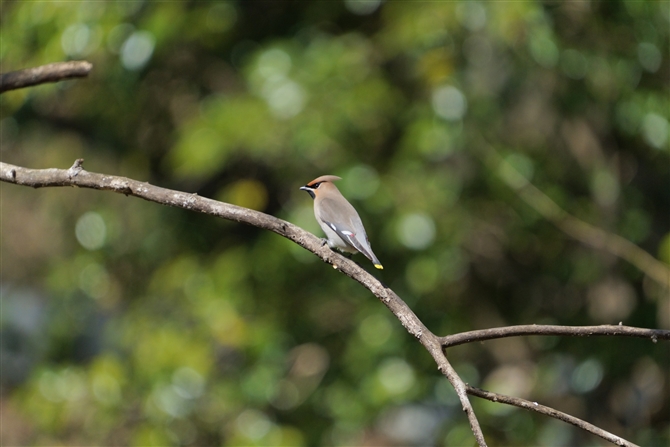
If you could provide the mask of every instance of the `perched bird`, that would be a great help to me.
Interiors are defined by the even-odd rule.
[[[327,242],[330,247],[349,253],[359,252],[366,256],[374,265],[378,269],[383,269],[382,265],[371,249],[362,221],[354,208],[344,197],[332,182],[342,178],[331,175],[324,175],[313,180],[299,189],[307,191],[314,200],[314,212],[317,221],[327,236]]]

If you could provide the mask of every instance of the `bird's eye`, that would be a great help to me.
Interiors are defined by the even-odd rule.
[[[313,183],[312,188],[317,189],[320,185],[323,182],[318,182],[314,184]]]

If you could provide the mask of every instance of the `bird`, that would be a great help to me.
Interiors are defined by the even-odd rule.
[[[327,237],[326,241],[330,248],[339,250],[346,253],[361,253],[369,259],[378,270],[384,268],[372,250],[364,227],[360,217],[355,209],[340,192],[333,182],[342,178],[332,175],[323,175],[311,181],[299,189],[308,193],[314,200],[314,213],[317,221]]]

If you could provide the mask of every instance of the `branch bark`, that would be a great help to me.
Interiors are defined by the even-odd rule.
[[[70,169],[30,169],[0,162],[0,181],[37,188],[71,186],[110,191],[140,198],[152,202],[198,212],[272,231],[292,241],[311,252],[336,269],[360,283],[369,290],[388,307],[409,333],[418,339],[435,360],[441,373],[448,379],[458,394],[462,407],[468,418],[471,428],[479,446],[483,447],[487,445],[477,419],[466,392],[466,385],[450,364],[440,344],[438,337],[429,330],[399,296],[356,263],[333,251],[317,237],[295,225],[264,213],[217,201],[192,194],[168,189],[123,177],[86,172],[82,167],[83,160],[78,158]]]
[[[520,335],[557,335],[586,336],[601,335],[643,337],[653,341],[670,339],[670,331],[619,326],[566,327],[542,325],[515,326],[474,331],[442,337],[438,337],[429,330],[398,295],[357,264],[324,246],[319,238],[292,224],[267,214],[183,192],[166,189],[128,178],[87,172],[82,167],[83,160],[78,158],[70,169],[30,169],[0,162],[0,181],[37,188],[44,187],[74,186],[115,192],[165,205],[177,207],[210,215],[272,231],[298,244],[341,272],[362,284],[387,306],[410,334],[417,338],[433,357],[440,371],[450,382],[456,391],[479,447],[487,445],[467,394],[532,410],[570,423],[617,445],[630,446],[634,444],[584,421],[551,408],[517,398],[501,395],[466,385],[448,361],[445,352],[445,348],[466,343]]]
[[[440,371],[450,382],[456,391],[478,445],[484,447],[486,442],[467,395],[474,395],[489,400],[528,409],[570,423],[617,445],[632,447],[636,445],[580,419],[534,402],[502,395],[466,385],[449,362],[445,353],[446,348],[466,343],[522,335],[558,335],[581,336],[605,335],[649,338],[653,341],[670,339],[670,331],[622,326],[567,327],[543,325],[516,326],[473,331],[441,337],[432,333],[397,294],[355,263],[324,246],[319,238],[286,221],[256,211],[182,192],[159,187],[127,178],[93,173],[83,170],[83,159],[77,159],[70,169],[29,169],[0,162],[0,181],[37,188],[43,187],[72,186],[111,191],[137,197],[161,204],[199,212],[272,231],[298,244],[367,288],[391,310],[408,332],[417,338],[433,357]],[[510,166],[494,151],[490,149],[488,162],[507,167],[508,178],[503,178],[529,205],[567,234],[597,248],[604,249],[632,263],[662,285],[668,287],[670,283],[670,269],[645,251],[621,237],[590,225],[570,215]],[[83,60],[50,64],[0,75],[0,93],[7,91],[46,83],[87,76],[93,65]]]
[[[541,405],[536,402],[531,402],[524,399],[502,395],[467,385],[467,393],[493,402],[511,405],[529,410],[564,421],[593,434],[618,446],[635,447],[639,446],[598,427],[580,419],[547,406]]]
[[[449,381],[455,389],[479,446],[486,446],[486,441],[467,395],[472,395],[493,401],[525,408],[570,423],[617,445],[636,446],[630,442],[575,417],[536,403],[483,390],[465,384],[449,362],[444,352],[446,348],[472,342],[524,335],[556,335],[585,336],[604,335],[648,338],[654,342],[658,340],[670,340],[670,331],[655,329],[646,329],[620,325],[579,326],[524,325],[480,330],[439,337],[432,333],[398,295],[357,264],[323,245],[320,239],[308,232],[288,222],[266,214],[192,194],[163,188],[127,178],[88,172],[83,169],[83,160],[78,158],[69,169],[31,169],[0,162],[0,181],[36,188],[64,186],[74,186],[115,192],[161,204],[199,212],[268,230],[283,236],[315,254],[324,261],[370,290],[398,319],[408,332],[418,339],[435,360],[439,370]]]
[[[623,336],[643,338],[647,338],[655,343],[659,340],[670,340],[670,330],[652,329],[641,328],[619,325],[576,326],[534,325],[520,325],[465,332],[446,336],[439,338],[442,347],[447,348],[467,343],[508,337],[529,335],[546,336],[558,335],[587,337],[592,336]]]
[[[86,61],[70,61],[68,62],[61,62],[44,65],[37,67],[0,74],[0,93],[7,91],[33,86],[45,83],[57,82],[73,78],[86,77],[92,69],[92,64]]]

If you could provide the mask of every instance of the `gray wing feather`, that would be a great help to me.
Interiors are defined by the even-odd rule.
[[[330,199],[323,199],[320,204],[320,218],[325,223],[345,242],[350,245],[363,254],[372,261],[378,263],[376,256],[373,253],[360,217],[352,205],[345,201],[341,202]],[[338,219],[337,216],[349,216],[347,220]]]

